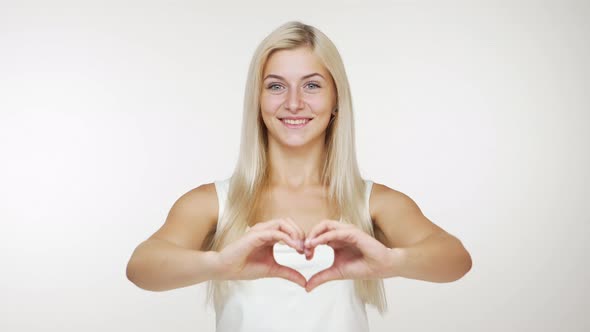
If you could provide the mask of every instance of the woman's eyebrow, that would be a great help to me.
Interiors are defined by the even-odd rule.
[[[285,80],[284,78],[278,75],[273,74],[269,74],[262,80],[265,80],[269,78],[275,78],[283,80]],[[313,73],[303,76],[301,79],[303,80],[316,75],[321,77],[325,79],[322,75],[316,72],[317,73]]]

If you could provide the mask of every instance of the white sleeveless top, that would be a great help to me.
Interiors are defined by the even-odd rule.
[[[288,280],[276,277],[250,280],[229,280],[230,290],[226,303],[215,305],[216,319],[216,332],[368,332],[369,328],[365,305],[355,292],[354,280],[331,280],[315,288],[309,293],[302,287]],[[327,245],[319,245],[315,248],[313,260],[308,261],[294,249],[283,243],[276,243],[273,248],[276,262],[299,271],[308,281],[315,273],[332,266],[334,255],[333,249]],[[226,202],[230,179],[214,181],[219,204],[219,217],[221,216]],[[368,203],[373,182],[365,179],[365,196]]]

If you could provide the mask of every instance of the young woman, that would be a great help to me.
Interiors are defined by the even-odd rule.
[[[382,315],[386,308],[383,278],[402,277],[437,282],[450,282],[460,278],[471,269],[471,257],[459,240],[427,219],[413,200],[403,193],[361,177],[356,159],[353,113],[350,90],[343,63],[334,44],[318,29],[294,20],[280,26],[262,41],[255,53],[249,69],[243,118],[241,147],[237,165],[231,177],[202,185],[184,194],[174,203],[163,226],[136,248],[128,264],[127,277],[142,289],[161,291],[192,285],[208,281],[208,299],[214,302],[217,332],[262,331],[368,331],[365,304],[374,305]]]

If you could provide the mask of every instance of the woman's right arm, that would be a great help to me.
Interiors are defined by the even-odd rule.
[[[215,230],[218,214],[217,194],[213,183],[208,183],[200,186],[182,195],[173,205],[162,227],[146,240],[139,244],[132,254],[127,266],[126,273],[129,280],[142,289],[154,291],[164,291],[188,286],[209,280],[219,280],[224,278],[224,273],[221,269],[218,252],[201,250],[205,239],[209,233]]]

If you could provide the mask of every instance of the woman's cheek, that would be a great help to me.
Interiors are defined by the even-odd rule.
[[[273,114],[277,112],[281,105],[281,101],[276,99],[266,99],[261,101],[261,110],[267,114]]]

